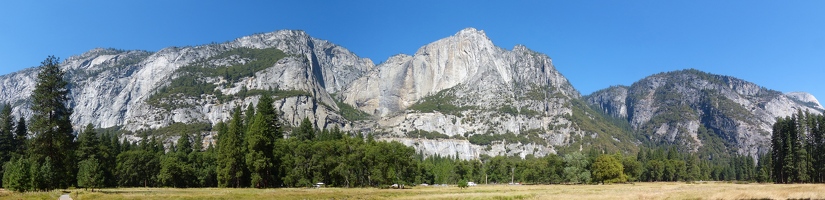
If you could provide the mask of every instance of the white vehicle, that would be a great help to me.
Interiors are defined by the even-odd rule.
[[[477,184],[473,182],[468,182],[468,186],[477,186]]]

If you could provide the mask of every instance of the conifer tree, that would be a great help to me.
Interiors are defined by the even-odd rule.
[[[25,153],[26,149],[26,143],[28,131],[25,118],[21,116],[19,119],[15,128],[15,140],[14,146],[16,147],[15,151],[18,155],[22,155]]]
[[[241,187],[245,167],[243,166],[244,162],[244,156],[242,148],[244,148],[242,138],[243,132],[243,120],[241,116],[241,112],[240,107],[236,107],[233,112],[233,115],[228,128],[225,133],[219,133],[217,164],[217,170],[218,187]]]
[[[80,187],[87,188],[91,188],[93,192],[95,188],[99,188],[103,187],[105,180],[103,170],[99,160],[94,157],[92,157],[83,160],[78,163],[79,167],[77,175],[78,185]]]
[[[0,165],[10,160],[12,156],[16,149],[15,144],[15,140],[13,126],[14,122],[13,120],[13,116],[11,116],[11,106],[7,104],[2,105],[2,111],[0,111]],[[2,173],[1,169],[0,173]]]
[[[73,183],[74,178],[73,169],[75,165],[73,156],[74,148],[74,138],[73,131],[70,119],[72,112],[65,104],[70,100],[68,96],[69,92],[68,82],[64,81],[64,72],[58,67],[59,63],[58,58],[50,55],[46,60],[42,62],[39,68],[40,72],[37,77],[38,81],[32,94],[32,107],[33,114],[30,129],[34,136],[33,140],[30,145],[32,158],[35,159],[33,163],[44,163],[43,170],[54,170],[48,173],[54,175],[56,179],[61,180],[58,185],[52,185],[48,183],[39,183],[37,189],[49,189],[57,187],[67,187],[69,183]]]
[[[275,141],[281,137],[280,129],[278,125],[277,116],[273,104],[272,98],[263,94],[257,106],[257,111],[248,129],[245,140],[247,144],[246,164],[251,174],[251,186],[261,188],[270,187],[274,180],[276,167],[275,159],[272,153],[274,149]]]
[[[304,118],[298,128],[293,130],[293,132],[292,137],[293,137],[299,140],[313,140],[315,135],[315,131],[312,123],[308,118]]]
[[[90,123],[85,127],[84,131],[79,134],[77,139],[78,145],[76,152],[76,158],[80,161],[88,159],[93,157],[98,159],[100,158],[99,154],[101,153],[100,143],[100,139],[98,137],[97,133],[94,129],[94,125]]]

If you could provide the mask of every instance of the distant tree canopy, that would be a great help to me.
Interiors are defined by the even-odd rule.
[[[825,116],[818,114],[811,114],[810,112],[798,110],[797,114],[783,118],[778,118],[773,127],[773,134],[771,140],[772,149],[770,159],[760,159],[760,163],[764,162],[771,163],[765,168],[760,168],[757,172],[762,179],[769,177],[776,183],[821,183],[825,182]]]
[[[597,157],[593,164],[592,169],[595,182],[608,183],[622,183],[627,181],[627,177],[624,173],[624,168],[620,160],[618,160],[622,158],[621,155],[616,155],[616,157],[609,155],[604,154]],[[619,159],[615,158],[619,156]]]

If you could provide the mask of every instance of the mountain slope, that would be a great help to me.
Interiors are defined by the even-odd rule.
[[[803,95],[804,98],[789,96],[737,78],[711,74],[692,69],[658,74],[647,77],[629,86],[616,86],[598,91],[586,97],[588,103],[602,110],[609,115],[626,119],[633,129],[644,135],[652,143],[681,145],[691,151],[699,151],[704,142],[703,130],[708,130],[724,141],[728,150],[739,154],[754,155],[766,153],[769,147],[771,127],[777,117],[783,117],[796,113],[798,109],[821,113],[822,109],[814,97]]]
[[[81,55],[68,58],[61,64],[72,83],[71,105],[76,109],[72,119],[76,126],[92,123],[98,127],[122,127],[127,130],[135,130],[164,127],[174,123],[188,123],[201,122],[214,123],[228,118],[231,107],[248,105],[257,101],[255,97],[235,99],[228,101],[214,101],[215,95],[207,94],[174,100],[191,106],[171,109],[146,103],[159,91],[165,89],[178,78],[188,76],[199,84],[223,85],[219,90],[225,94],[235,94],[245,88],[251,90],[278,87],[285,90],[301,90],[311,94],[303,97],[297,96],[281,99],[278,103],[283,112],[294,113],[287,118],[288,124],[297,124],[303,117],[309,117],[322,128],[331,123],[342,123],[336,116],[327,117],[337,108],[328,94],[340,91],[375,65],[369,60],[361,58],[341,47],[324,40],[312,38],[302,31],[279,31],[239,38],[231,42],[190,47],[169,47],[154,53],[142,51],[123,51],[107,49],[95,49]],[[214,68],[218,66],[229,66],[264,58],[246,57],[232,54],[232,50],[240,48],[278,50],[289,56],[259,71],[234,79],[230,83],[220,77],[210,77],[199,74],[184,74],[178,69],[199,63],[201,68]],[[33,88],[37,71],[32,68],[0,77],[1,101],[14,102],[16,106],[14,112],[29,117],[28,98]],[[314,103],[316,96],[329,107],[319,109]]]
[[[560,152],[593,149],[609,152],[633,153],[644,143],[679,144],[697,152],[707,137],[723,138],[731,148],[749,154],[764,152],[773,117],[788,115],[798,108],[813,108],[821,113],[822,106],[811,95],[802,93],[781,94],[732,77],[712,75],[692,70],[659,74],[644,79],[631,86],[616,86],[583,97],[555,67],[550,57],[519,45],[510,50],[498,47],[481,31],[469,27],[449,37],[424,45],[413,55],[397,55],[378,65],[328,41],[313,38],[301,31],[285,30],[242,37],[226,43],[166,48],[157,52],[96,49],[67,59],[61,64],[71,83],[70,106],[74,108],[72,120],[76,128],[91,123],[97,127],[135,131],[151,129],[176,129],[207,130],[209,126],[228,119],[233,108],[256,104],[261,95],[272,96],[286,126],[296,126],[306,117],[319,128],[339,127],[343,130],[372,133],[381,140],[400,141],[426,155],[447,155],[466,159],[477,158],[483,155],[540,156]],[[31,116],[29,97],[35,85],[36,68],[0,76],[0,102],[11,102],[15,115]],[[125,135],[130,140],[140,139],[133,135]],[[707,129],[717,134],[709,136]]]
[[[495,46],[483,31],[467,28],[450,37],[439,40],[421,47],[414,55],[395,55],[356,81],[344,91],[343,101],[380,118],[376,128],[386,136],[403,142],[426,152],[451,155],[457,150],[461,156],[469,158],[484,154],[491,155],[503,154],[524,156],[528,154],[543,155],[556,152],[558,148],[577,144],[615,150],[633,151],[633,140],[629,134],[612,124],[601,121],[585,103],[578,103],[581,95],[553,65],[550,57],[518,45],[510,51]],[[437,140],[417,137],[421,131],[453,139]],[[585,124],[597,124],[605,127],[581,126]],[[592,142],[597,138],[602,142],[597,145]],[[621,130],[611,132],[604,130]]]

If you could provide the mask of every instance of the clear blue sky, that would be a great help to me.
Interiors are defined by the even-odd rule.
[[[99,47],[156,51],[165,47],[193,45],[228,41],[241,36],[284,29],[306,30],[310,35],[339,44],[361,56],[370,58],[378,63],[397,53],[412,54],[421,46],[441,38],[449,36],[466,27],[474,27],[485,31],[496,45],[509,49],[518,44],[549,55],[559,70],[584,94],[613,85],[628,85],[651,74],[688,68],[737,77],[783,92],[806,91],[825,99],[825,12],[825,1],[526,1],[226,1],[231,3],[211,1],[45,1],[9,0],[0,5],[0,75],[38,65],[48,54],[64,58]]]

